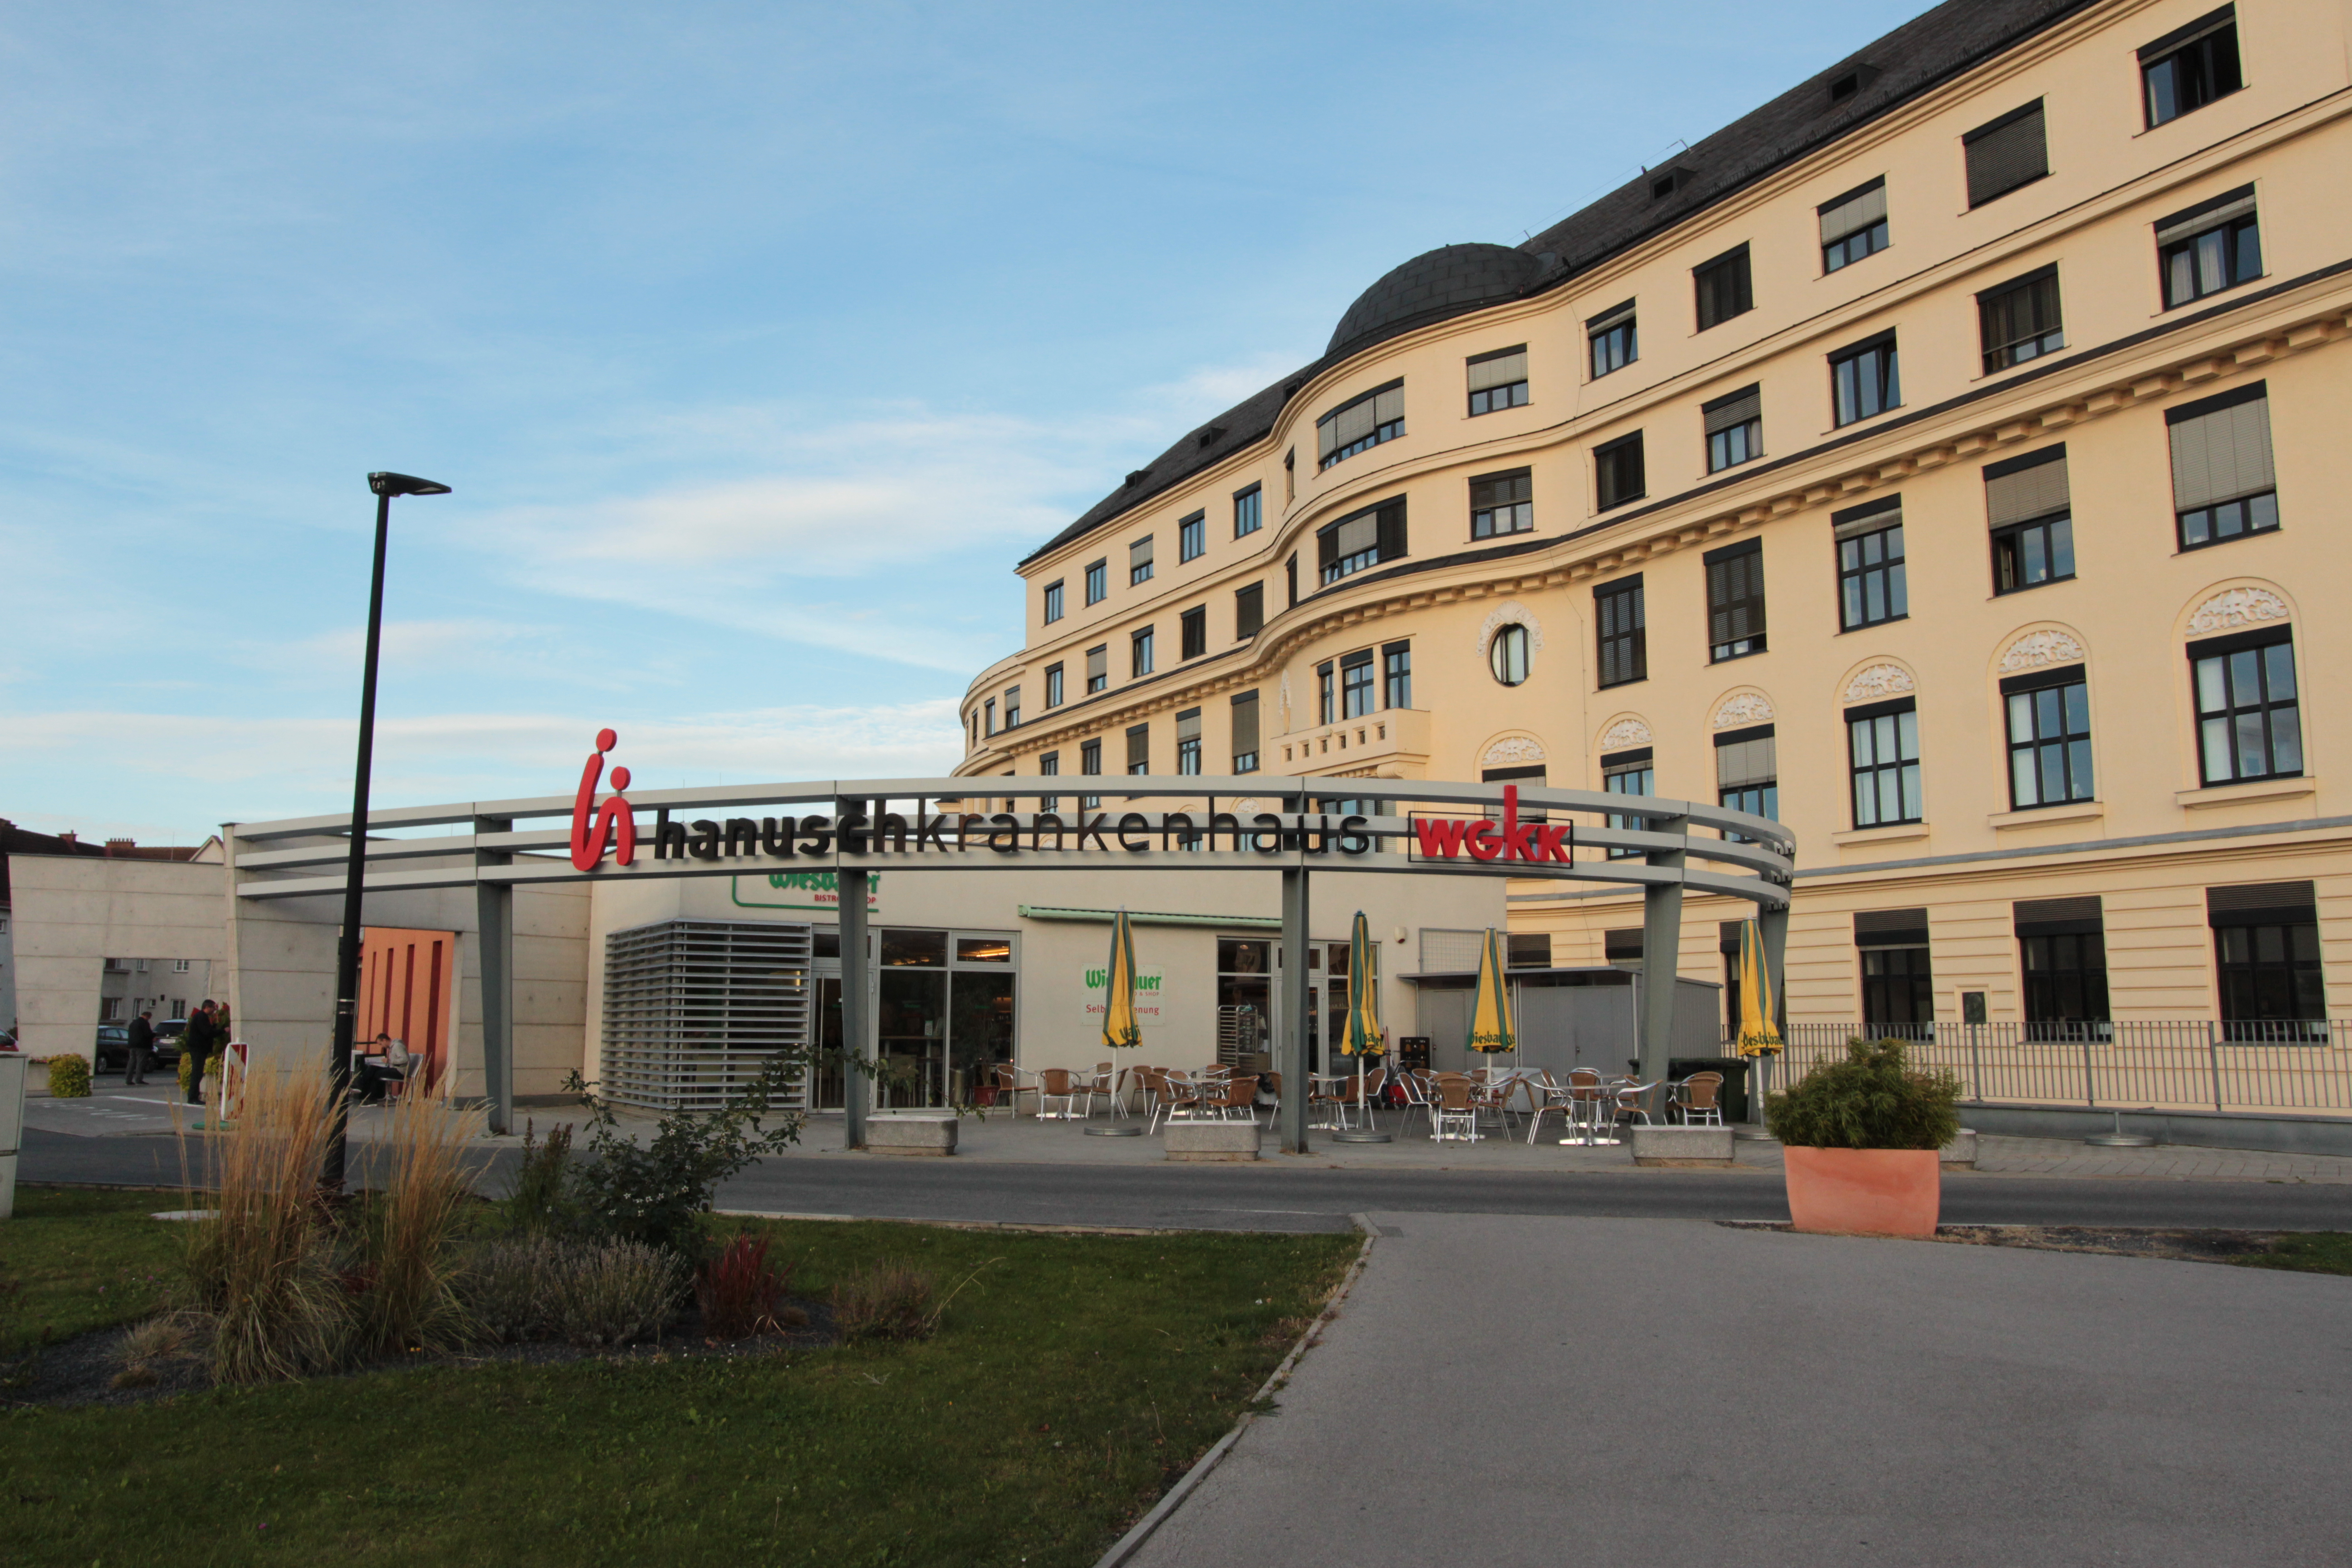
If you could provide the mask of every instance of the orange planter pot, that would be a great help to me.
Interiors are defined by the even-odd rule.
[[[1934,1234],[1939,1215],[1940,1182],[1939,1152],[1935,1150],[1862,1150],[1786,1147],[1783,1152],[1788,1199],[1795,1229],[1801,1232],[1927,1237]]]

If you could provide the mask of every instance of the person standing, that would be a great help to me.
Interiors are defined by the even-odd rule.
[[[125,1087],[143,1084],[154,1037],[151,1011],[143,1011],[128,1026],[125,1070]]]
[[[208,1058],[213,1052],[216,1033],[213,1000],[206,998],[188,1020],[181,1047],[190,1061],[186,1102],[200,1106],[204,1103],[203,1081]]]

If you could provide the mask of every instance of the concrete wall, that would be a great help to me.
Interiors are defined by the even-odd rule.
[[[38,1056],[93,1054],[106,957],[163,954],[218,963],[228,956],[221,910],[226,875],[221,864],[20,855],[11,856],[12,921],[18,973],[18,1014],[24,1051]]]

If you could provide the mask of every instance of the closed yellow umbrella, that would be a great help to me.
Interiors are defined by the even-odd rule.
[[[1469,1050],[1492,1054],[1516,1051],[1517,1042],[1506,983],[1503,941],[1500,931],[1489,927],[1483,945],[1474,1008],[1467,1043]]]
[[[1370,939],[1366,915],[1360,910],[1354,914],[1349,952],[1350,1002],[1347,1026],[1340,1042],[1341,1051],[1358,1058],[1358,1081],[1357,1103],[1368,1118],[1370,1113],[1365,1096],[1365,1057],[1382,1055],[1385,1042],[1379,1010],[1378,945]]]
[[[1107,994],[1101,1042],[1108,1048],[1139,1047],[1142,1043],[1133,999],[1136,975],[1130,926],[1127,912],[1122,909],[1115,917],[1110,955],[1106,975]]]
[[[1784,1047],[1774,1022],[1773,986],[1758,921],[1741,922],[1738,963],[1740,992],[1740,1018],[1737,1047],[1741,1057],[1755,1058],[1779,1053]]]

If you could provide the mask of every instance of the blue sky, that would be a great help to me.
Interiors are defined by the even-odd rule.
[[[946,772],[958,752],[954,702],[971,675],[1019,643],[1017,559],[1180,433],[1318,354],[1349,300],[1391,267],[1437,244],[1519,239],[1901,22],[1917,4],[1390,5],[16,5],[0,21],[0,814],[30,827],[191,843],[217,824],[346,807],[374,468],[429,475],[457,493],[395,503],[375,795],[382,805],[567,792],[595,729],[614,725],[639,786]]]

